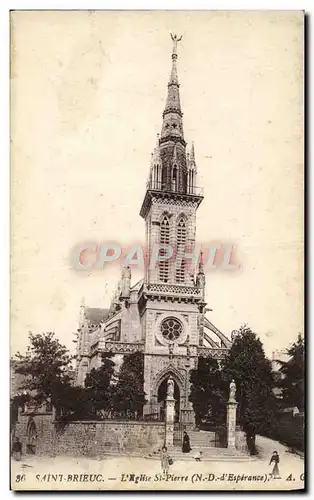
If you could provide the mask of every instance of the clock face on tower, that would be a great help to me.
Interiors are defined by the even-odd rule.
[[[161,329],[161,333],[164,339],[170,342],[172,342],[180,338],[183,328],[181,323],[178,319],[171,317],[163,320],[160,327]]]

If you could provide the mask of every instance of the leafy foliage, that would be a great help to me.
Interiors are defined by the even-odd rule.
[[[246,326],[242,326],[237,333],[228,355],[224,361],[222,369],[223,373],[223,379],[229,384],[232,379],[236,381],[237,391],[236,398],[239,403],[238,414],[239,423],[243,428],[246,433],[249,446],[251,453],[255,453],[255,438],[256,434],[262,432],[271,426],[275,418],[276,402],[272,391],[273,387],[273,378],[270,361],[266,358],[261,341],[260,341],[252,330]]]
[[[71,363],[72,359],[66,347],[59,342],[51,331],[47,333],[33,335],[31,332],[29,335],[29,344],[25,356],[19,353],[15,354],[19,361],[15,369],[16,372],[25,375],[20,389],[26,391],[31,397],[34,404],[40,406],[44,403],[50,403],[57,408],[69,405],[68,394],[73,389],[72,384]]]
[[[92,369],[87,375],[85,379],[85,390],[86,394],[85,403],[87,413],[100,414],[104,415],[112,410],[113,390],[115,363],[112,361],[113,353],[103,353],[101,366],[97,369]]]
[[[299,334],[296,342],[286,351],[289,356],[289,360],[285,362],[280,361],[281,365],[280,371],[283,375],[283,379],[281,383],[283,399],[284,404],[288,406],[297,407],[300,411],[304,411],[304,375],[305,371],[304,360],[304,340],[300,334]]]
[[[189,400],[192,402],[197,426],[199,426],[203,420],[209,421],[214,425],[219,424],[225,421],[225,410],[226,408],[222,393],[222,378],[217,360],[200,357],[198,360],[198,364],[197,368],[191,371],[190,376],[191,388]]]
[[[105,352],[102,356],[102,363],[100,367],[92,370],[87,374],[84,387],[74,386],[72,382],[72,359],[66,347],[62,345],[51,332],[29,336],[29,345],[25,355],[17,353],[16,357],[20,361],[16,364],[15,371],[23,375],[20,391],[24,391],[23,397],[28,399],[34,405],[40,408],[43,404],[48,403],[55,407],[59,419],[66,421],[70,419],[102,418],[113,412],[117,412],[132,416],[140,416],[145,402],[144,385],[144,356],[140,353],[135,353],[125,356],[117,379],[115,373],[115,364],[112,359],[113,354]],[[12,412],[13,422],[16,418],[16,408],[22,403],[15,398],[12,402]]]
[[[143,354],[139,352],[135,352],[124,356],[123,362],[120,369],[118,381],[114,392],[113,405],[116,412],[123,412],[127,415],[134,415],[141,416],[145,402],[144,383],[144,358]]]
[[[18,414],[19,408],[24,406],[26,403],[30,401],[30,396],[27,394],[18,394],[20,395],[15,395],[10,401],[10,430],[12,430],[18,420]]]

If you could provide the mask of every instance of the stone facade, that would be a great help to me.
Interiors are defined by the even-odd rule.
[[[39,455],[46,455],[53,454],[54,432],[54,413],[51,411],[45,412],[41,411],[36,413],[19,411],[18,419],[15,425],[14,433],[14,437],[19,437],[22,444],[22,453],[24,454],[29,453]]]
[[[232,343],[205,317],[205,277],[202,260],[195,251],[196,239],[196,212],[203,199],[200,189],[196,186],[197,172],[194,145],[187,153],[183,130],[183,124],[177,72],[177,44],[171,54],[172,64],[161,132],[152,155],[148,184],[140,212],[146,226],[146,246],[148,254],[143,280],[131,287],[131,268],[123,268],[122,276],[108,311],[88,308],[82,305],[77,341],[77,384],[83,384],[87,372],[100,365],[102,352],[110,351],[118,355],[139,351],[144,352],[144,388],[147,400],[144,412],[148,414],[162,412],[165,408],[164,382],[171,375],[176,383],[176,420],[193,425],[193,410],[189,401],[190,383],[190,370],[196,367],[199,355],[223,359]],[[159,260],[156,265],[150,265],[154,249],[165,243],[171,247],[174,255],[166,261]],[[194,259],[183,256],[194,255]]]

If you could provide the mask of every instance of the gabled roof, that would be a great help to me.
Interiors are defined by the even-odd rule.
[[[99,308],[92,308],[86,307],[85,310],[84,315],[87,321],[88,325],[97,325],[104,321],[108,315],[109,309]]]

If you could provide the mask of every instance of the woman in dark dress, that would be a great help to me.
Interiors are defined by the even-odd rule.
[[[182,452],[185,453],[189,453],[191,450],[190,443],[190,439],[186,431],[184,431],[183,437]]]

